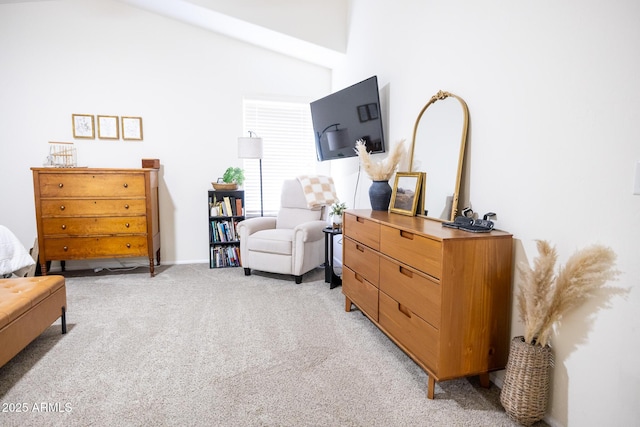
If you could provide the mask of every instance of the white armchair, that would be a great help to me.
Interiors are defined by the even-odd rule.
[[[324,235],[322,230],[327,226],[327,207],[309,208],[300,182],[296,179],[284,180],[281,197],[281,207],[276,217],[259,217],[247,219],[238,224],[237,229],[240,239],[241,262],[246,275],[251,275],[251,269],[273,273],[294,275],[296,284],[301,283],[303,274],[321,265],[324,261]]]

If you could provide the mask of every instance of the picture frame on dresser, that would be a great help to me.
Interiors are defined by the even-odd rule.
[[[394,187],[393,185],[390,207],[390,212],[411,216],[415,216],[417,211],[419,202],[424,198],[421,197],[423,182],[423,178],[424,174],[420,172],[397,172],[395,178]]]
[[[81,139],[94,139],[95,135],[94,116],[92,115],[80,114],[72,114],[72,123],[73,137]]]
[[[122,140],[143,140],[142,119],[141,117],[121,116]]]
[[[100,139],[108,139],[119,140],[119,125],[118,116],[97,115],[98,137]]]

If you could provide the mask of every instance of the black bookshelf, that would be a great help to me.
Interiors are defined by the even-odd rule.
[[[238,267],[241,265],[240,258],[240,243],[236,228],[237,224],[245,218],[244,211],[244,190],[208,190],[209,222],[209,252],[210,268],[215,268]]]

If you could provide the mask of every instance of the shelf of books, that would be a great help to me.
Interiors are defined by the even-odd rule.
[[[237,224],[244,219],[244,190],[208,190],[209,218],[209,250],[210,268],[238,267],[241,266],[240,255],[240,242],[236,230]]]

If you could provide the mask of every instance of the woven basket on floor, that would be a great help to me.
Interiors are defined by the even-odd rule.
[[[544,347],[525,343],[523,336],[512,338],[503,387],[500,396],[500,400],[509,417],[523,425],[529,426],[543,418],[546,412],[549,394],[550,371],[553,361],[551,349],[548,345]]]

